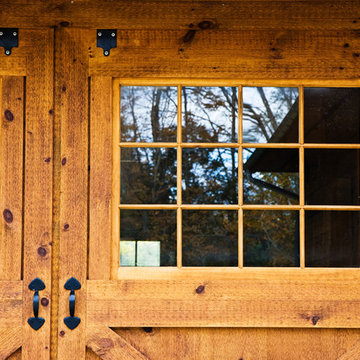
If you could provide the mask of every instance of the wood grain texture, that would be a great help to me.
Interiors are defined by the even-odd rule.
[[[101,359],[108,360],[128,359],[131,360],[151,360],[143,354],[133,346],[126,341],[123,337],[117,334],[106,326],[95,327],[87,326],[87,338],[86,343],[88,348],[98,355]]]
[[[177,275],[163,272],[162,278],[109,281],[88,281],[87,322],[93,326],[98,325],[136,327],[146,326],[201,327],[319,327],[357,328],[360,324],[360,317],[357,310],[360,300],[357,288],[360,275],[357,270],[336,270],[332,271],[312,269],[282,269],[276,270],[245,269],[237,271],[222,272],[200,271],[185,271],[179,270]],[[205,290],[199,293],[195,290],[202,285]]]
[[[358,340],[354,345],[344,352],[338,359],[339,360],[350,360],[359,359],[360,357],[360,340]]]
[[[22,36],[31,40],[27,48],[28,52],[27,57],[26,102],[25,159],[24,204],[24,242],[23,251],[24,257],[23,266],[24,270],[23,279],[24,294],[23,311],[23,329],[22,360],[33,359],[36,354],[38,360],[49,359],[50,351],[50,319],[51,297],[51,257],[52,235],[52,168],[53,136],[52,132],[53,118],[52,112],[53,106],[53,29],[22,31]],[[46,289],[40,292],[41,300],[39,315],[45,319],[45,323],[41,329],[36,332],[27,324],[27,320],[33,313],[33,291],[28,290],[28,285],[35,277],[39,277],[45,283]]]
[[[0,358],[1,360],[6,359],[16,351],[22,344],[22,330],[21,326],[17,326],[19,327],[14,327],[0,330]]]
[[[105,2],[94,0],[69,1],[65,0],[37,1],[23,1],[2,3],[2,11],[0,15],[0,23],[4,26],[40,27],[67,26],[97,28],[149,29],[200,29],[206,26],[202,22],[209,21],[212,27],[226,30],[239,29],[251,30],[255,28],[270,29],[333,29],[338,30],[346,28],[359,29],[359,18],[360,14],[358,1],[275,1],[139,1],[123,1],[109,0]]]
[[[61,168],[60,179],[60,221],[59,286],[58,345],[58,358],[65,360],[74,358],[74,353],[80,360],[85,357],[86,295],[87,261],[88,221],[88,140],[89,129],[88,112],[89,104],[88,93],[89,89],[86,56],[86,50],[81,45],[81,39],[74,35],[70,35],[66,29],[56,30],[56,47],[55,51],[57,67],[55,72],[56,80],[55,91],[58,101],[57,107],[58,111],[57,117],[61,127],[61,155],[60,164],[56,164]],[[81,283],[82,288],[76,292],[76,316],[80,317],[81,323],[75,330],[71,331],[64,325],[63,318],[69,314],[69,291],[64,290],[64,284],[70,277],[74,277]]]
[[[230,80],[239,79],[238,86],[244,80],[301,80],[358,79],[360,74],[360,41],[359,32],[354,30],[334,31],[272,30],[231,31],[209,30],[196,33],[191,40],[184,40],[185,32],[173,30],[148,31],[144,30],[118,30],[118,45],[116,49],[112,49],[109,57],[104,57],[101,49],[96,47],[96,40],[92,30],[87,30],[84,39],[89,49],[90,63],[90,74],[127,78],[181,78]]]
[[[22,324],[22,296],[23,292],[22,287],[22,281],[0,281],[0,328],[5,330],[11,328],[20,327]]]
[[[1,115],[0,134],[0,209],[1,216],[0,227],[0,280],[20,280],[22,276],[21,270],[22,264],[22,242],[23,220],[23,169],[24,157],[23,147],[24,125],[24,77],[2,77],[0,80],[0,111]]]
[[[1,57],[0,66],[0,76],[25,76],[26,74],[26,58],[22,57],[10,57],[3,55],[4,56],[0,56]]]
[[[112,143],[113,139],[112,108],[112,77],[94,77],[91,79],[90,126],[90,172],[89,197],[89,279],[96,280],[102,279],[106,280],[110,279],[111,266],[112,220],[111,216],[112,178],[112,156],[113,148]]]
[[[144,355],[153,360],[227,360],[231,359],[256,360],[278,360],[282,359],[291,360],[339,360],[343,354],[351,351],[352,347],[356,346],[360,334],[359,330],[331,329],[258,329],[247,328],[245,329],[225,328],[120,328],[114,330],[128,342],[139,349]],[[101,359],[95,353],[88,351],[86,359],[91,360]],[[354,360],[358,357],[350,357],[345,360]]]

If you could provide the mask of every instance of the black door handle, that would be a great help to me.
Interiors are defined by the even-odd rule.
[[[75,304],[76,300],[75,295],[75,290],[79,290],[81,287],[81,285],[79,281],[73,277],[68,280],[67,281],[64,286],[66,290],[70,290],[69,301],[69,308],[70,316],[64,318],[64,322],[67,327],[72,330],[76,328],[80,323],[81,319],[73,315],[75,315]]]
[[[37,278],[33,279],[35,280],[32,280],[28,287],[30,290],[34,291],[33,302],[33,311],[34,317],[30,317],[28,320],[29,325],[36,331],[40,329],[43,325],[45,321],[45,319],[41,317],[38,316],[39,312],[39,291],[43,290],[45,289],[45,285],[41,279]]]

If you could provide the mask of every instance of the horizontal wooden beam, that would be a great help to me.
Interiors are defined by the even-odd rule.
[[[0,281],[0,329],[6,329],[21,326],[22,322],[22,302],[23,304],[22,295],[23,291],[22,286],[22,281]]]
[[[297,86],[300,80],[354,80],[360,78],[360,31],[321,31],[275,30],[229,31],[213,30],[196,32],[191,39],[183,39],[186,32],[162,30],[154,31],[139,30],[135,31],[125,30],[118,31],[118,45],[116,49],[112,49],[109,57],[105,57],[101,49],[96,47],[96,35],[92,29],[82,32],[81,39],[89,53],[89,75],[97,75],[136,79],[141,78],[154,79],[160,83],[163,78],[185,78],[217,80],[224,82],[237,79],[237,84],[249,80],[260,83],[266,79],[268,83],[272,80],[298,80]],[[74,28],[71,37],[79,36]]]
[[[1,3],[0,23],[4,26],[21,27],[37,27],[68,26],[94,28],[151,29],[177,29],[202,30],[208,26],[219,29],[227,30],[240,29],[250,30],[255,29],[359,29],[360,21],[360,10],[358,1],[298,1],[290,0],[272,1],[268,0],[260,1],[155,1],[124,1],[110,0],[104,1],[92,0],[72,1],[68,0],[34,1],[18,0]]]
[[[89,325],[95,326],[104,325],[111,327],[271,327],[311,327],[334,328],[360,328],[360,292],[359,288],[360,274],[358,270],[334,269],[250,269],[235,271],[202,271],[170,270],[161,272],[161,277],[146,275],[147,269],[143,269],[144,279],[138,278],[107,281],[88,281],[87,321]]]

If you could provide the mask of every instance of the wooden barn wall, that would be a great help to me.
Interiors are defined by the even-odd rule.
[[[285,83],[303,82],[316,85],[316,80],[338,80],[339,84],[360,83],[360,1],[267,1],[144,1],[42,0],[0,0],[0,26],[26,28],[55,27],[56,66],[55,145],[55,218],[53,245],[53,279],[60,277],[59,286],[53,285],[53,295],[73,270],[86,279],[86,261],[81,265],[69,262],[66,270],[59,268],[59,251],[74,252],[70,244],[74,241],[82,241],[81,258],[86,257],[88,186],[88,81],[87,77],[95,75],[134,78],[185,78],[212,79],[265,80],[281,80]],[[221,359],[225,360],[298,359],[353,359],[353,354],[360,352],[359,330],[333,329],[207,329],[116,329],[117,333],[124,337],[150,359]],[[97,49],[95,28],[118,28],[118,46],[109,58],[104,58],[101,49]],[[54,300],[52,312],[52,358],[56,357],[58,341],[71,341],[60,333],[61,319],[57,320],[58,304]],[[59,299],[61,312],[65,312],[67,298]],[[96,359],[96,355],[88,349],[87,359]],[[79,294],[79,312],[84,303],[84,298]],[[70,203],[74,195],[78,201],[76,207]],[[69,223],[71,231],[65,232],[63,227]]]

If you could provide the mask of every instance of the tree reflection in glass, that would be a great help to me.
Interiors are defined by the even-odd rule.
[[[182,202],[189,204],[236,204],[238,200],[237,190],[238,180],[238,150],[233,148],[200,148],[188,149],[184,148],[182,155],[182,183],[183,193]]]
[[[172,148],[121,148],[121,203],[136,204],[134,203],[151,204],[161,204],[176,203],[176,179],[177,165],[176,161],[177,155],[176,149]]]
[[[183,218],[182,241],[183,246],[182,251],[183,257],[182,261],[184,266],[228,266],[232,267],[238,265],[238,247],[237,224],[237,211],[225,210],[183,210],[182,215]]]
[[[294,143],[298,142],[298,88],[272,87],[243,87],[243,142],[248,143]]]
[[[299,266],[299,240],[298,211],[262,210],[258,211],[250,210],[244,212],[243,224],[244,232],[244,266],[275,266],[279,267],[288,266]]]
[[[121,89],[121,141],[142,142],[176,142],[177,114],[177,87],[130,86],[123,86]]]
[[[237,142],[238,122],[238,94],[237,87],[182,87],[182,110],[183,142],[229,142],[233,143]]]

